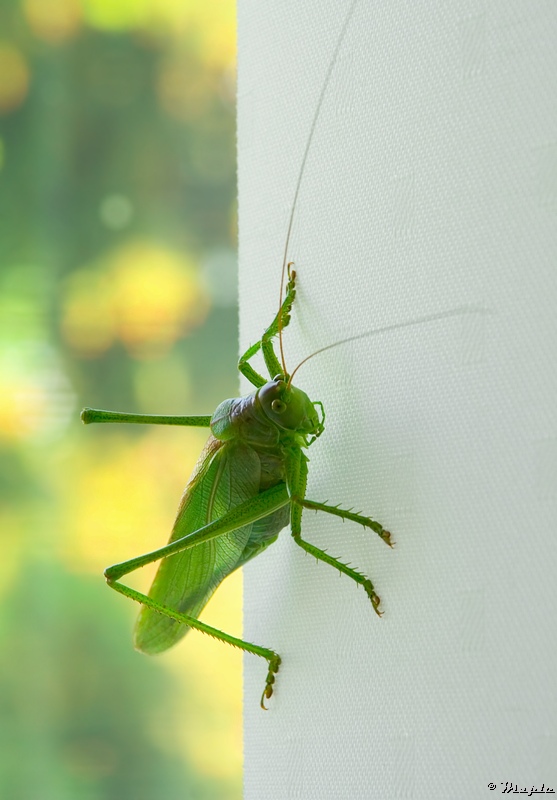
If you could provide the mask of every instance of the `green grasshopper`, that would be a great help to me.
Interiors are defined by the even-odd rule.
[[[313,133],[334,63],[357,0],[353,2],[346,18],[321,93],[306,145],[290,215],[283,262],[279,311],[259,341],[250,347],[239,360],[238,369],[256,389],[249,396],[222,401],[212,416],[157,416],[84,409],[81,416],[83,422],[159,424],[207,427],[212,431],[182,498],[168,545],[104,570],[108,586],[143,605],[135,629],[135,649],[151,655],[168,649],[193,628],[267,660],[268,671],[260,705],[265,709],[265,700],[270,698],[282,658],[273,650],[241,640],[202,622],[197,618],[220,583],[234,571],[265,550],[289,522],[295,543],[318,560],[328,563],[364,587],[376,613],[381,616],[380,599],[370,579],[302,538],[302,510],[322,511],[360,524],[378,534],[391,547],[390,533],[377,522],[352,511],[306,499],[308,459],[304,452],[324,431],[325,413],[321,401],[313,401],[292,383],[293,374],[287,374],[282,344],[282,331],[288,326],[296,291],[296,273],[286,259],[298,193]],[[162,560],[148,596],[119,583],[121,577],[157,560]],[[261,350],[270,380],[265,379],[248,363]],[[279,336],[281,361],[274,351],[273,340]],[[285,275],[288,279],[282,301]]]
[[[302,549],[339,570],[364,587],[376,613],[381,616],[380,599],[370,579],[303,539],[301,523],[303,509],[321,511],[359,523],[377,534],[391,547],[390,533],[369,517],[305,498],[309,460],[304,452],[323,433],[325,416],[322,403],[310,400],[306,393],[296,387],[275,354],[273,338],[288,325],[295,296],[296,273],[289,264],[285,299],[277,315],[260,340],[250,347],[238,362],[239,371],[257,388],[250,395],[223,401],[212,416],[172,416],[140,415],[85,408],[81,414],[82,422],[161,424],[210,427],[211,434],[183,495],[169,543],[160,549],[107,568],[104,573],[109,586],[143,605],[135,629],[134,645],[140,651],[152,655],[168,649],[193,628],[267,660],[268,672],[260,706],[271,696],[281,658],[276,652],[232,636],[198,620],[198,616],[224,578],[262,552],[277,539],[279,532],[290,522],[293,539]],[[148,596],[119,583],[119,579],[141,567],[162,559]],[[248,361],[261,349],[271,381],[255,371]]]

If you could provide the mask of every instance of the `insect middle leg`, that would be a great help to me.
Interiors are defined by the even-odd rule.
[[[283,368],[275,353],[272,340],[279,332],[288,326],[292,307],[296,293],[295,285],[296,281],[296,274],[291,262],[288,266],[288,280],[285,298],[278,313],[271,324],[264,332],[261,339],[253,345],[243,354],[238,363],[238,369],[254,386],[259,387],[266,383],[266,379],[254,370],[248,362],[261,348],[270,379],[283,372]]]
[[[306,457],[300,453],[297,459],[291,461],[289,465],[288,487],[292,504],[291,509],[291,531],[295,542],[303,549],[319,560],[329,564],[348,576],[358,584],[362,585],[370,599],[376,613],[381,617],[380,604],[380,598],[376,592],[370,579],[363,574],[343,563],[323,550],[302,539],[301,528],[302,512],[304,508],[323,511],[358,523],[375,531],[390,547],[392,545],[390,532],[385,529],[375,520],[335,506],[331,506],[306,499],[305,494],[307,475]]]

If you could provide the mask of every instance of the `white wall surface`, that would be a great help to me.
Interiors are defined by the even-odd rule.
[[[304,514],[304,537],[369,574],[383,600],[384,618],[377,618],[363,590],[331,568],[304,555],[285,529],[276,544],[245,568],[245,638],[278,651],[284,660],[267,714],[258,708],[267,668],[262,659],[245,656],[245,800],[303,798],[486,798],[500,795],[505,782],[557,788],[557,592],[557,3],[547,0],[359,1],[342,45],[316,130],[301,188],[290,253],[299,273],[299,294],[285,342],[289,370],[311,351],[347,336],[464,307],[486,310],[408,326],[321,354],[299,370],[297,384],[326,407],[326,432],[310,451],[309,498],[364,510],[390,528],[397,545],[392,552],[374,534],[324,514]],[[317,99],[349,6],[337,0],[239,0],[239,172],[241,348],[256,340],[276,312],[287,219]]]

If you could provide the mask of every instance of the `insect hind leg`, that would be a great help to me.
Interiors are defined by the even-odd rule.
[[[270,378],[283,373],[283,368],[274,351],[273,338],[278,335],[279,331],[284,329],[289,325],[292,306],[296,295],[296,274],[291,261],[288,265],[288,279],[285,297],[280,309],[273,321],[264,332],[260,340],[253,345],[243,354],[238,363],[238,369],[254,386],[259,387],[265,384],[267,379],[255,371],[248,362],[261,349]]]
[[[116,581],[106,579],[108,585],[121,594],[165,616],[240,649],[263,658],[268,662],[268,670],[265,685],[261,698],[260,707],[266,711],[265,700],[272,696],[277,673],[281,663],[281,658],[277,653],[269,649],[251,643],[228,634],[195,618],[177,611],[156,601],[152,598]]]

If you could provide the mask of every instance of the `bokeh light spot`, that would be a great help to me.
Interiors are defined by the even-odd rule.
[[[110,431],[95,442],[89,441],[80,451],[80,460],[69,478],[68,497],[72,499],[68,507],[65,528],[69,535],[61,543],[64,559],[74,568],[99,574],[108,563],[154,549],[167,541],[178,506],[179,499],[198,458],[207,435],[204,431],[183,428],[178,437],[171,438],[165,430],[152,427],[139,439],[132,442],[123,433]],[[136,573],[144,588],[148,588],[157,565],[155,564]]]
[[[4,42],[0,42],[0,114],[9,113],[20,106],[27,96],[29,86],[30,74],[27,62],[21,51],[11,44]]]
[[[24,11],[29,26],[36,37],[50,44],[58,44],[70,39],[79,31],[81,24],[81,6],[78,0],[25,0]]]
[[[99,212],[102,221],[108,229],[116,230],[120,230],[126,227],[132,219],[134,211],[132,204],[128,198],[119,194],[111,194],[101,201]]]
[[[74,350],[87,357],[98,356],[110,348],[115,340],[120,340],[131,354],[138,358],[159,357],[167,353],[178,339],[203,322],[210,308],[209,294],[199,273],[184,255],[153,243],[141,240],[130,242],[109,255],[98,266],[76,270],[67,281],[65,297],[63,301],[61,326],[64,337]]]
[[[67,424],[70,415],[74,410],[75,400],[67,379],[61,369],[54,351],[47,347],[31,342],[20,342],[12,347],[4,346],[0,352],[0,440],[6,442],[20,442],[31,439],[37,442],[46,437],[56,436]]]
[[[109,281],[107,276],[92,268],[85,268],[74,271],[67,281],[65,295],[62,303],[61,318],[61,327],[64,338],[80,355],[87,357],[97,356],[106,351],[112,344],[115,338],[115,321]]]
[[[124,247],[113,258],[110,271],[116,311],[116,321],[118,336],[131,353],[139,357],[146,357],[164,354],[182,336],[202,323],[209,309],[209,297],[196,271],[181,254],[146,242],[137,242]]]
[[[82,0],[84,15],[87,21],[91,26],[102,30],[113,31],[124,30],[138,27],[146,21],[150,4],[150,0],[112,0]]]

